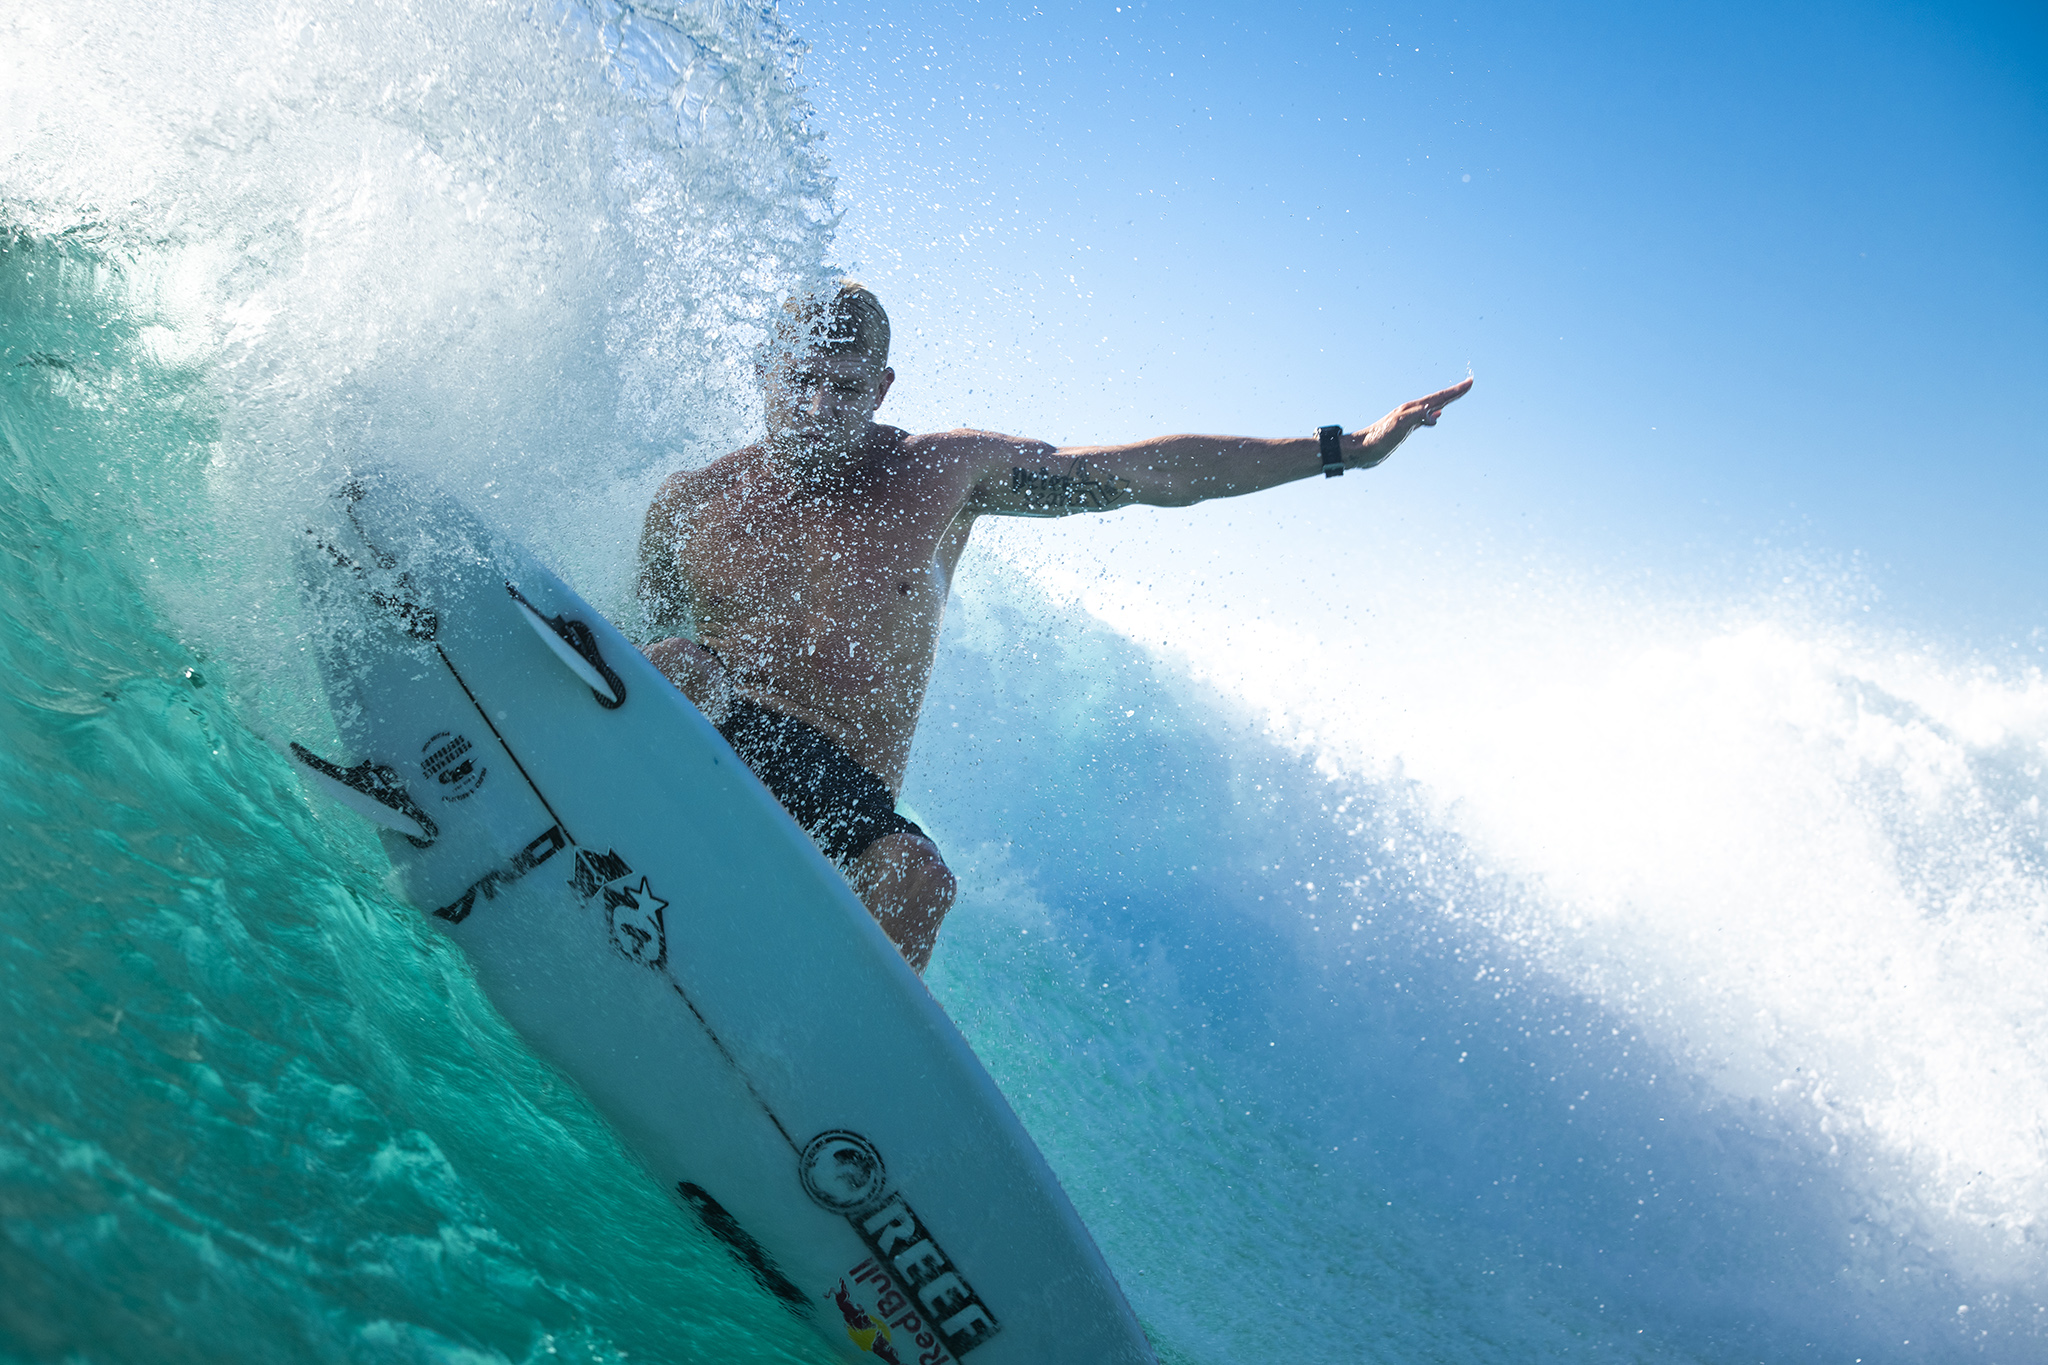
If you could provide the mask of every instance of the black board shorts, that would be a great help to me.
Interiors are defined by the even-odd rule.
[[[879,839],[904,831],[923,836],[925,831],[896,811],[893,793],[880,778],[855,762],[835,740],[803,722],[739,697],[718,731],[835,864],[845,867]]]

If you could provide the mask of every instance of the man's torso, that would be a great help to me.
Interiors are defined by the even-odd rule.
[[[688,612],[698,641],[722,657],[742,695],[824,731],[861,764],[898,791],[933,659],[951,576],[968,538],[972,517],[963,514],[976,478],[974,448],[994,438],[976,432],[911,438],[898,428],[874,426],[853,463],[826,479],[807,484],[794,479],[756,444],[699,470],[672,475],[651,509],[644,551],[655,612]]]

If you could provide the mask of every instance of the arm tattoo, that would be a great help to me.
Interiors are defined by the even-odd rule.
[[[1036,470],[1013,467],[1010,489],[1022,497],[1022,514],[1036,516],[1059,516],[1073,513],[1111,510],[1132,504],[1136,499],[1136,491],[1127,481],[1111,476],[1105,476],[1090,468],[1085,460],[1077,457],[1072,462],[1070,473],[1061,473],[1042,467]]]

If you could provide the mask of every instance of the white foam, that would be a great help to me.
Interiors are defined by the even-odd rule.
[[[749,440],[759,423],[750,363],[766,317],[791,291],[820,276],[832,222],[827,167],[807,139],[794,36],[769,10],[614,3],[274,7],[245,0],[172,6],[87,3],[62,12],[17,7],[0,22],[0,203],[15,227],[84,243],[96,278],[87,293],[104,321],[88,370],[129,388],[144,384],[212,430],[204,450],[144,453],[157,432],[138,427],[131,455],[139,520],[185,502],[204,529],[183,574],[159,565],[160,591],[195,637],[238,656],[251,686],[275,651],[276,597],[289,597],[289,550],[308,512],[346,468],[419,468],[466,490],[500,523],[536,542],[615,615],[629,606],[630,558],[617,550],[660,476]],[[244,583],[250,595],[224,608],[220,583]]]
[[[1762,1105],[1862,1192],[1867,1217],[1939,1241],[1978,1283],[2023,1282],[2041,1273],[2040,1229],[2048,1210],[2048,850],[2041,809],[2048,767],[2048,684],[2035,667],[1986,665],[1780,600],[1695,601],[1591,585],[1576,575],[1530,567],[1506,594],[1497,573],[1391,567],[1428,558],[1418,544],[1385,546],[1365,620],[1349,621],[1311,597],[1257,606],[1201,585],[1201,573],[1156,574],[1157,563],[1013,551],[1020,573],[1265,714],[1271,734],[1309,753],[1332,778],[1415,781],[1441,824],[1536,893],[1486,926],[1501,950],[1633,1024],[1732,1102]],[[1246,537],[1230,548],[1249,560],[1286,551]]]

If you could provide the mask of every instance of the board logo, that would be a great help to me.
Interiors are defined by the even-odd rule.
[[[856,1346],[886,1361],[893,1360],[899,1365],[953,1365],[957,1359],[940,1340],[936,1325],[928,1321],[881,1265],[870,1257],[851,1269],[827,1295],[838,1306],[849,1336]],[[848,1277],[854,1282],[849,1290]]]
[[[609,932],[615,947],[628,959],[658,969],[667,961],[664,914],[669,902],[655,894],[644,874],[635,883],[633,871],[615,851],[598,854],[586,849],[577,854],[572,886],[587,901],[602,895]]]
[[[822,1207],[846,1217],[874,1257],[851,1272],[856,1284],[869,1284],[880,1295],[873,1312],[883,1325],[936,1338],[921,1343],[920,1365],[936,1365],[950,1355],[960,1357],[997,1335],[1001,1325],[900,1193],[890,1191],[879,1152],[865,1137],[847,1130],[830,1130],[813,1137],[799,1157],[799,1176],[808,1195]],[[841,1304],[850,1332],[860,1326],[846,1302]],[[876,1354],[874,1346],[855,1337],[863,1349]],[[875,1340],[889,1340],[885,1331]]]
[[[881,1157],[875,1147],[859,1134],[844,1130],[832,1130],[815,1136],[800,1155],[799,1174],[807,1194],[822,1207],[842,1215],[855,1213],[879,1201],[886,1188],[886,1176]]]
[[[854,1300],[843,1278],[831,1296],[840,1311],[847,1334],[859,1350],[876,1356],[890,1365],[903,1365],[903,1361],[894,1348],[890,1327]]]
[[[516,882],[568,845],[567,837],[557,824],[529,842],[505,867],[491,871],[467,888],[457,900],[433,911],[436,916],[453,923],[461,923],[472,911],[480,895],[485,901],[495,900],[499,890]]]
[[[445,802],[465,800],[481,786],[488,770],[479,765],[473,755],[473,743],[458,732],[441,731],[422,745],[421,771],[428,780],[436,783]]]

